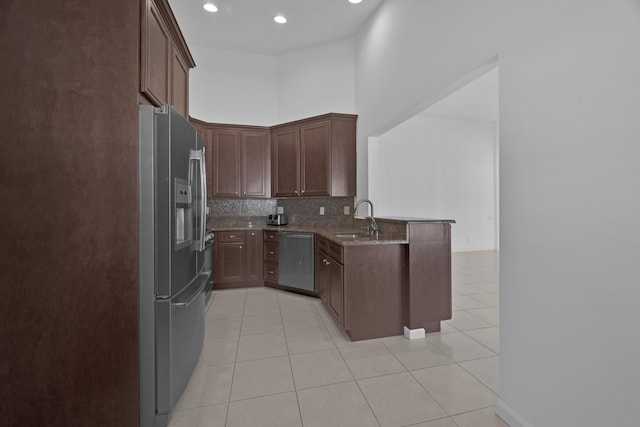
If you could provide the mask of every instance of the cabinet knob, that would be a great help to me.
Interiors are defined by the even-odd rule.
[[[298,194],[298,190],[294,190],[294,193],[297,194]]]
[[[252,231],[251,236],[255,236],[255,232],[254,234]]]
[[[240,249],[242,249],[242,246],[239,246]]]

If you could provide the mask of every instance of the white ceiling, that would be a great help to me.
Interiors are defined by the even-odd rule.
[[[292,50],[341,40],[353,36],[384,0],[364,0],[359,4],[352,4],[345,0],[211,0],[219,8],[217,13],[208,13],[203,8],[204,0],[168,0],[188,44],[257,53],[276,55]],[[283,14],[289,21],[285,24],[276,24],[272,18],[277,14]]]
[[[423,111],[419,116],[424,116],[455,119],[493,121],[498,121],[498,68],[495,68],[477,79],[459,89],[440,101]]]

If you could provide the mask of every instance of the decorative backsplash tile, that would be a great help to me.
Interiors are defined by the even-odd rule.
[[[336,198],[328,197],[326,198],[302,198],[272,199],[227,199],[217,198],[208,200],[210,223],[221,224],[241,224],[250,222],[256,226],[263,226],[266,222],[266,216],[277,212],[277,207],[282,207],[290,225],[333,227],[350,227],[353,223],[353,211],[354,201],[352,197]],[[348,206],[348,215],[344,214],[345,206]],[[320,215],[320,207],[324,208],[324,215]]]
[[[277,206],[283,208],[285,213],[288,217],[289,224],[303,226],[340,227],[348,227],[352,225],[353,221],[353,197],[336,197],[334,198],[297,198],[278,199]],[[345,216],[344,211],[345,206],[349,206],[349,214]],[[324,208],[324,215],[320,214],[320,208]]]

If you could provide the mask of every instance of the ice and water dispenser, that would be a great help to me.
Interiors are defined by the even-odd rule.
[[[174,205],[175,213],[175,250],[179,250],[192,244],[193,238],[192,209],[192,198],[191,187],[186,179],[174,178],[174,191],[175,201]]]

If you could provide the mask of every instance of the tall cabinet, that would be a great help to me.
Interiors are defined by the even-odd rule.
[[[141,97],[140,102],[156,105],[168,104],[172,106],[185,117],[188,117],[188,98],[189,82],[188,75],[189,69],[195,67],[195,63],[173,14],[166,0],[141,0],[141,26],[140,87]]]

